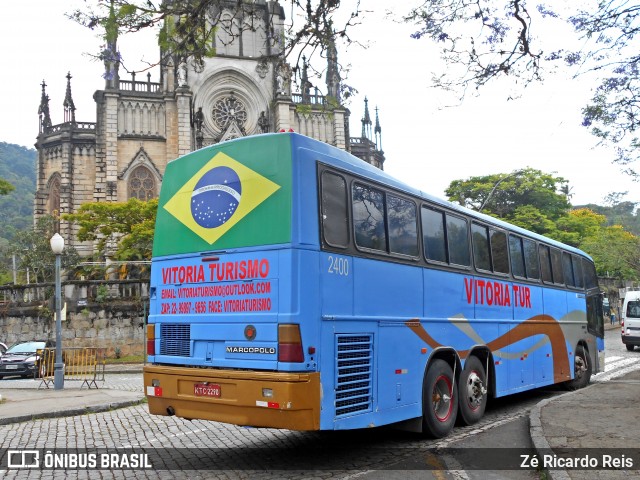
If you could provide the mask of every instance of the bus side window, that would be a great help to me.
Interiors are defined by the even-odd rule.
[[[583,265],[580,257],[572,255],[572,261],[576,286],[578,288],[582,289],[585,287],[584,280],[583,269]]]
[[[348,246],[349,238],[348,219],[346,182],[343,177],[330,172],[322,172],[322,225],[324,238],[327,244],[334,247],[346,248]]]
[[[384,213],[384,192],[359,184],[354,184],[352,193],[353,211],[353,220],[354,224],[356,245],[360,247],[376,250],[386,251],[387,240]]]
[[[390,252],[405,255],[416,257],[418,253],[417,224],[416,206],[413,202],[390,195],[387,195],[387,218],[389,227],[389,244]]]
[[[482,270],[491,271],[491,267],[488,232],[488,228],[472,222],[471,232],[472,230],[472,238],[474,262],[476,268]]]
[[[563,271],[562,258],[561,251],[552,247],[550,250],[551,256],[551,262],[552,268],[553,280],[555,284],[564,284],[564,278]]]
[[[567,286],[571,287],[575,287],[576,285],[574,278],[574,275],[571,258],[571,255],[563,251],[562,255],[562,259],[564,275],[564,278]]]
[[[451,264],[470,267],[470,254],[467,223],[465,219],[448,214],[446,214],[446,229],[449,258]]]
[[[584,258],[582,259],[583,265],[583,270],[585,281],[585,288],[588,289],[594,288],[598,286],[597,277],[595,267],[593,263]]]
[[[513,235],[509,235],[509,247],[511,259],[511,267],[513,275],[517,277],[525,278],[525,269],[524,256],[522,248],[522,241],[521,237]]]
[[[536,249],[536,245],[534,241],[527,239],[523,239],[524,255],[526,274],[527,278],[531,279],[540,280],[540,269],[538,255]]]
[[[540,265],[542,274],[542,278],[543,282],[548,283],[553,283],[553,278],[551,268],[551,260],[549,251],[549,247],[545,245],[540,245],[539,248]]]
[[[498,273],[509,274],[509,262],[507,250],[507,237],[505,232],[492,229],[490,229],[490,236],[491,252],[493,271]]]
[[[443,213],[426,207],[422,207],[421,212],[424,250],[426,259],[446,263],[445,230]]]

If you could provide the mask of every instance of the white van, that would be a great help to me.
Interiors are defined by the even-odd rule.
[[[632,351],[635,346],[640,346],[640,291],[628,291],[625,295],[624,299],[621,322],[622,328],[621,333],[622,342],[626,345],[627,350]]]

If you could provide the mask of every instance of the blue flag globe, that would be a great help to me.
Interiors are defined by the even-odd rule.
[[[203,175],[196,185],[191,196],[191,213],[197,224],[204,228],[213,228],[221,226],[230,219],[238,207],[241,197],[241,182],[236,172],[228,167],[221,166],[212,169]]]

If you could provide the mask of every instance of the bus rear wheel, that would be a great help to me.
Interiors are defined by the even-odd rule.
[[[486,374],[480,361],[476,356],[471,356],[466,360],[464,368],[461,373],[458,384],[459,406],[459,419],[462,424],[467,425],[471,425],[476,423],[483,417],[487,402]]]
[[[435,438],[441,438],[447,435],[452,429],[456,420],[458,409],[458,403],[454,388],[455,382],[452,370],[448,363],[440,359],[435,359],[428,368],[423,387],[423,427],[426,433]]]
[[[586,387],[589,383],[592,372],[592,368],[590,358],[587,350],[582,346],[578,346],[575,351],[574,366],[574,379],[566,383],[569,390],[575,390]]]

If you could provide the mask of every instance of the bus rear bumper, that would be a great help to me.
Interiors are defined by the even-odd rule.
[[[232,370],[148,365],[144,367],[144,384],[150,413],[157,415],[174,415],[188,419],[202,419],[247,426],[280,428],[296,430],[318,430],[320,423],[320,373],[253,372]]]

